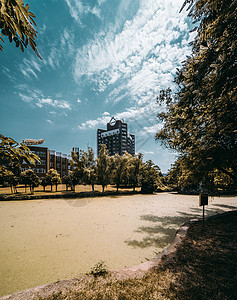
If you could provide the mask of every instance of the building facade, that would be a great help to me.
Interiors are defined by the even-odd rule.
[[[50,150],[46,147],[32,146],[28,146],[28,148],[40,158],[40,162],[36,162],[35,166],[31,168],[35,173],[37,175],[40,177],[44,177],[49,170],[51,169],[55,169],[59,173],[61,178],[66,175],[68,175],[68,171],[70,166],[70,156],[57,152],[53,150]],[[30,169],[29,168],[26,163],[23,162],[21,170],[22,172],[28,169]]]
[[[109,155],[112,156],[118,153],[119,155],[123,155],[126,151],[132,155],[134,156],[135,154],[135,135],[129,134],[128,135],[128,131],[127,124],[121,121],[122,120],[116,120],[113,116],[108,124],[107,122],[107,130],[102,129],[98,129],[97,132],[97,154],[99,154],[101,147],[102,143],[106,145],[109,152]]]

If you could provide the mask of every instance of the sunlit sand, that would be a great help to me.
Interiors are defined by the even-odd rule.
[[[198,205],[198,196],[186,196],[174,194],[163,193],[155,195],[140,195],[98,198],[38,200],[24,201],[10,201],[0,202],[0,224],[1,228],[0,237],[0,296],[39,285],[79,276],[83,273],[88,272],[98,261],[105,261],[109,269],[118,269],[138,264],[152,258],[173,240],[176,230],[188,219],[202,216],[202,209]],[[207,215],[219,213],[237,208],[237,197],[216,197],[209,199],[209,204],[206,210]]]

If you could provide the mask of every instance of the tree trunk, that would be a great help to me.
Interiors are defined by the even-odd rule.
[[[94,184],[92,184],[92,192],[94,192]]]
[[[57,191],[57,183],[56,185],[56,193]]]
[[[52,189],[53,185],[51,183],[51,191],[52,193]]]
[[[103,184],[102,186],[102,191],[104,194],[104,190],[105,186]]]
[[[27,191],[27,185],[25,183],[25,194]]]

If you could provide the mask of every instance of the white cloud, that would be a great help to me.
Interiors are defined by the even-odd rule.
[[[113,90],[107,98],[107,101],[117,102],[128,96],[125,91],[129,91],[130,99],[142,102],[147,101],[140,99],[146,97],[147,92],[152,91],[158,93],[159,89],[174,85],[172,84],[173,79],[176,69],[190,52],[189,40],[190,36],[185,20],[186,12],[179,14],[179,10],[184,0],[144,0],[140,2],[140,8],[132,20],[126,21],[122,30],[118,33],[112,29],[107,33],[101,32],[96,36],[92,40],[77,51],[74,73],[75,80],[80,84],[84,75],[97,85],[98,91],[105,91],[109,86],[113,86],[118,82],[120,87],[116,96]]]
[[[36,106],[41,108],[45,106],[47,106],[60,109],[71,110],[71,106],[69,102],[64,100],[52,99],[52,97],[46,97],[44,96],[42,91],[37,89],[31,90],[30,87],[24,84],[25,85],[18,85],[16,88],[20,91],[16,93],[24,102],[27,102],[36,105]],[[51,110],[50,114],[54,114]]]
[[[141,128],[143,128],[143,122],[145,121],[149,123],[149,125],[152,121],[154,124],[154,114],[156,115],[159,109],[159,105],[156,105],[155,101],[150,101],[150,103],[146,104],[147,105],[141,107],[135,106],[128,108],[125,111],[115,114],[115,119],[122,120],[126,122],[134,122]],[[101,126],[105,126],[111,118],[109,113],[105,112],[104,112],[101,117],[99,117],[93,120],[91,119],[84,122],[80,125],[76,127],[79,129],[94,129],[98,128],[99,124]],[[150,128],[146,127],[142,130],[146,130],[150,133],[152,129],[148,129]]]
[[[140,150],[139,152],[146,154],[154,155],[156,153],[152,151],[150,151]]]
[[[54,69],[59,68],[61,63],[63,59],[73,56],[75,51],[74,40],[74,36],[73,32],[65,28],[59,39],[51,46],[48,58],[46,58],[44,62],[45,64],[50,66]]]
[[[82,101],[78,98],[76,102],[78,103],[82,103]]]
[[[81,20],[82,16],[90,13],[100,18],[100,10],[99,8],[95,6],[91,8],[90,6],[86,5],[84,5],[82,1],[78,0],[65,0],[69,8],[70,13],[73,19],[74,18],[77,22],[78,24],[82,26],[82,24]],[[105,1],[100,1],[99,5],[100,5]]]
[[[41,66],[43,66],[38,63],[40,62],[37,62],[35,57],[31,56],[31,58],[29,59],[24,58],[22,63],[19,66],[19,68],[21,72],[27,79],[31,79],[32,77],[37,78],[38,78],[37,72],[41,72]],[[42,65],[42,62],[41,63]]]
[[[137,134],[143,136],[150,134],[154,135],[156,133],[160,130],[161,130],[161,129],[163,125],[159,123],[152,126],[148,127],[142,127],[144,128],[137,133]]]
[[[54,100],[50,98],[41,98],[43,99],[38,99],[36,104],[38,107],[42,107],[46,105],[51,106],[56,108],[67,109],[71,110],[71,106],[70,105],[67,101],[61,100]]]
[[[54,123],[49,119],[45,120],[50,124],[52,125]]]

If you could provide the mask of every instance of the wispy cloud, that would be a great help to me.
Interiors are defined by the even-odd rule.
[[[60,99],[54,99],[51,97],[45,97],[42,91],[38,89],[31,90],[30,87],[24,84],[25,85],[19,85],[15,88],[19,91],[15,93],[21,98],[19,99],[23,100],[23,101],[31,104],[41,108],[47,106],[53,108],[67,110],[72,110],[71,105],[68,101]],[[48,113],[53,114],[57,114],[54,112],[49,111],[51,112]]]
[[[100,18],[100,11],[99,7],[95,6],[92,7],[83,3],[83,1],[77,0],[65,0],[69,8],[71,16],[76,20],[78,24],[82,26],[81,18],[85,15],[90,13]],[[99,5],[100,5],[105,1],[99,1]]]
[[[41,68],[43,63],[35,60],[37,59],[33,56],[29,59],[24,58],[22,63],[19,65],[19,69],[24,76],[28,79],[34,78],[38,78],[37,72],[38,73],[42,72],[41,71]]]
[[[144,128],[141,124],[146,120],[149,124],[152,116],[152,122],[154,122],[153,118],[154,114],[156,115],[160,107],[156,105],[155,101],[151,101],[150,103],[145,105],[141,107],[135,106],[128,108],[125,110],[121,112],[114,115],[115,118],[119,120],[123,120],[126,122],[133,122],[137,124],[140,128]],[[110,113],[106,112],[104,112],[101,116],[93,120],[91,119],[84,122],[80,125],[76,127],[79,129],[96,129],[100,124],[100,126],[104,126],[107,124],[111,117]],[[143,130],[146,130],[150,132],[153,130],[148,128],[150,127],[147,127]],[[139,121],[142,120],[142,122]]]
[[[109,86],[113,86],[118,89],[116,94],[113,90],[107,98],[117,102],[127,96],[127,90],[132,100],[145,102],[149,92],[156,92],[160,89],[171,85],[176,69],[190,52],[189,41],[190,43],[190,36],[187,24],[185,20],[185,12],[179,14],[178,12],[182,4],[183,0],[161,0],[157,1],[151,0],[140,1],[140,8],[132,20],[126,21],[121,31],[110,30],[109,32],[101,32],[92,40],[77,51],[74,73],[74,79],[80,83],[83,76],[90,80],[97,85],[98,91],[105,91]],[[116,82],[120,87],[115,87]]]
[[[141,131],[140,129],[139,133],[138,131],[137,134],[143,136],[150,134],[154,135],[156,133],[160,130],[161,130],[162,126],[163,125],[159,123],[152,126],[148,127],[143,127]]]
[[[54,69],[55,69],[59,68],[65,58],[71,58],[74,54],[75,50],[74,40],[74,36],[73,32],[66,28],[65,28],[61,35],[59,39],[58,39],[52,44],[49,53],[47,58],[46,56],[44,63]]]
[[[153,155],[156,153],[153,151],[140,150],[141,153]]]
[[[44,106],[50,106],[56,108],[67,109],[71,110],[71,106],[70,105],[67,101],[61,100],[56,100],[49,98],[41,98],[36,101],[36,106],[40,107],[41,109]]]

